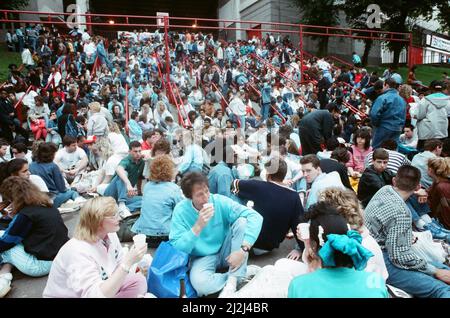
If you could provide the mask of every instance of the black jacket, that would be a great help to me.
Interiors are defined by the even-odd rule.
[[[69,239],[68,236],[68,230],[61,217],[59,210],[53,207],[49,208],[40,206],[27,206],[18,212],[26,216],[31,220],[32,226],[28,235],[24,238],[23,243],[25,251],[40,260],[53,260],[60,249]]]
[[[380,189],[386,185],[391,185],[394,174],[393,172],[387,169],[380,174],[375,170],[373,165],[371,165],[367,168],[366,168],[359,181],[357,194],[358,198],[362,203],[363,207],[367,206],[369,202],[379,189]]]

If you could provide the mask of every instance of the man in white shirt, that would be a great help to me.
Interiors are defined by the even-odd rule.
[[[311,154],[303,157],[300,161],[302,171],[307,183],[310,188],[308,192],[306,200],[305,209],[307,209],[312,205],[318,202],[318,196],[321,191],[327,188],[332,187],[337,187],[342,189],[346,189],[345,188],[342,183],[338,172],[334,171],[330,173],[323,173],[320,167],[320,161],[316,155]]]
[[[238,93],[231,101],[229,104],[230,116],[231,114],[235,115],[234,120],[239,121],[239,125],[242,136],[246,135],[245,134],[245,123],[246,107],[242,100],[241,95],[241,93]]]
[[[59,167],[64,176],[69,184],[71,184],[77,176],[81,174],[88,165],[88,159],[86,153],[82,149],[77,146],[77,142],[76,138],[69,136],[65,136],[63,140],[63,148],[57,151],[54,161]]]
[[[22,62],[26,67],[33,67],[34,65],[35,64],[30,51],[27,44],[25,44],[24,47],[24,49],[21,54]]]
[[[192,92],[188,95],[188,100],[190,104],[192,104],[197,110],[205,101],[205,100],[202,93],[197,87],[193,87],[193,88]]]

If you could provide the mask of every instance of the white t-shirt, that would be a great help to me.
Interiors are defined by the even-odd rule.
[[[78,147],[77,148],[75,152],[71,153],[67,152],[66,148],[64,146],[62,149],[58,150],[55,156],[55,162],[58,162],[58,164],[63,170],[67,170],[71,169],[76,165],[77,165],[80,160],[85,159],[87,160],[87,156],[84,150]]]
[[[43,179],[40,176],[36,175],[30,175],[30,177],[29,178],[32,183],[38,187],[40,191],[48,193],[49,191],[47,186]]]
[[[109,132],[108,137],[109,140],[111,144],[111,146],[114,152],[114,154],[128,154],[129,148],[123,135],[119,133]]]

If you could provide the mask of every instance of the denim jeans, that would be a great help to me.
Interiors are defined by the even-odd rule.
[[[261,106],[261,115],[263,120],[266,120],[268,118],[269,114],[270,107],[270,103],[263,103]]]
[[[2,264],[7,263],[12,265],[24,274],[33,277],[39,277],[44,276],[49,274],[52,263],[51,261],[38,260],[35,256],[28,253],[24,250],[23,244],[18,244],[13,247],[7,250],[0,254],[0,259]]]
[[[373,139],[372,143],[372,147],[375,149],[380,147],[383,142],[387,140],[395,140],[398,144],[400,133],[402,132],[398,131],[394,131],[381,127],[377,127],[375,130]]]
[[[238,218],[233,224],[226,237],[220,250],[217,254],[200,257],[191,257],[190,280],[199,297],[212,294],[218,292],[223,289],[229,276],[240,278],[246,277],[248,254],[246,256],[241,266],[232,273],[230,269],[225,273],[216,273],[217,269],[229,268],[226,259],[232,252],[239,251],[241,248],[246,228],[247,220],[244,218]]]
[[[412,217],[413,222],[414,222],[418,221],[420,217],[424,215],[429,213],[431,211],[430,208],[427,203],[423,203],[423,204],[419,203],[416,196],[412,195],[406,202],[406,204],[410,210]]]
[[[76,191],[72,190],[68,190],[65,192],[61,192],[57,194],[53,200],[53,204],[55,208],[59,208],[59,207],[70,199],[75,200],[79,195]]]
[[[401,269],[393,265],[390,260],[387,253],[384,250],[383,255],[384,259],[389,275],[387,283],[393,286],[401,289],[408,293],[420,298],[450,298],[450,286],[443,282],[429,275],[418,271]],[[437,268],[448,269],[445,265],[433,263]]]
[[[118,203],[124,202],[131,212],[141,208],[142,202],[142,196],[138,196],[128,197],[127,188],[125,184],[119,176],[115,176],[104,192],[104,196],[110,196],[114,198]]]

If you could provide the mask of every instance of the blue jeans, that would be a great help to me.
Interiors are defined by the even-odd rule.
[[[410,196],[406,202],[406,204],[410,210],[412,217],[413,222],[414,222],[418,221],[420,217],[431,212],[430,208],[427,203],[423,203],[423,204],[419,203],[416,196],[412,195],[413,196]]]
[[[420,298],[450,298],[450,286],[443,282],[431,276],[418,271],[401,269],[393,265],[390,260],[387,253],[384,250],[383,255],[384,259],[389,275],[387,283],[393,286],[401,289],[408,293]],[[447,269],[449,268],[442,264],[433,263],[434,266],[441,269]]]
[[[59,208],[61,205],[71,199],[74,200],[78,197],[79,197],[79,195],[76,191],[72,190],[68,190],[65,192],[61,192],[56,195],[53,201],[53,204],[55,208]]]
[[[375,149],[380,147],[383,142],[387,140],[395,140],[398,144],[400,133],[402,132],[398,131],[394,131],[380,127],[376,127],[372,143],[372,147]]]
[[[270,103],[263,103],[261,106],[261,115],[263,120],[266,120],[268,118],[269,114],[270,107]]]
[[[118,203],[124,202],[131,212],[141,208],[142,202],[142,196],[138,196],[128,197],[127,188],[125,184],[119,176],[115,176],[104,192],[104,196],[110,196],[114,198]]]
[[[240,278],[246,277],[248,254],[246,256],[241,266],[232,273],[230,269],[225,273],[216,273],[217,269],[229,268],[226,259],[232,252],[240,251],[244,237],[247,221],[245,218],[238,218],[233,224],[225,239],[221,248],[217,254],[200,257],[191,257],[190,280],[199,297],[212,294],[222,290],[226,283],[229,276]]]
[[[3,264],[7,263],[12,265],[18,269],[21,272],[26,275],[34,277],[39,277],[44,276],[49,274],[52,263],[52,261],[38,260],[35,256],[25,252],[23,244],[18,244],[13,247],[7,250],[0,254],[1,263]]]

